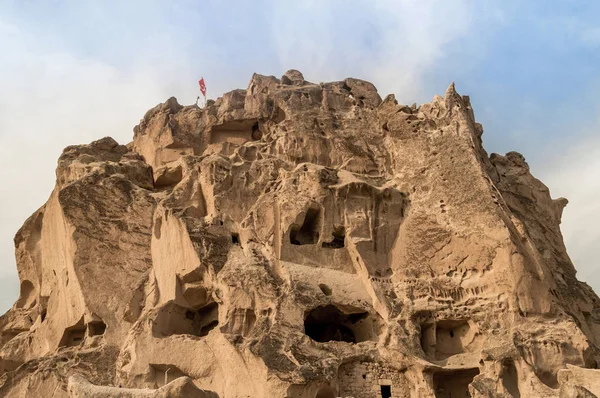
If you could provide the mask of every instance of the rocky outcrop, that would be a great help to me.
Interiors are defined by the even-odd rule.
[[[532,176],[521,154],[487,155],[481,144],[482,126],[476,122],[468,97],[459,95],[452,84],[443,96],[419,107],[398,104],[392,94],[382,100],[373,84],[357,79],[313,85],[297,71],[288,71],[281,79],[254,74],[247,90],[233,90],[204,108],[179,105],[174,97],[148,111],[134,131],[134,141],[124,147],[109,138],[65,149],[58,162],[56,187],[46,204],[27,220],[14,239],[22,293],[12,309],[0,318],[0,396],[172,397],[185,396],[321,398],[338,397],[555,397],[600,395],[600,386],[589,380],[600,377],[600,300],[588,286],[578,281],[558,228],[566,199],[552,199],[546,186]]]

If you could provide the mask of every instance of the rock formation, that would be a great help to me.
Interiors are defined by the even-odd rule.
[[[66,148],[58,160],[56,187],[47,202],[27,220],[15,238],[21,293],[13,308],[0,318],[0,395],[8,397],[285,397],[289,398],[522,397],[600,397],[600,300],[587,284],[578,282],[559,229],[565,199],[552,199],[546,186],[531,175],[524,157],[515,152],[488,156],[481,144],[482,126],[476,122],[468,97],[459,95],[452,84],[444,95],[418,107],[398,104],[392,94],[382,100],[373,84],[356,79],[317,84],[305,81],[300,71],[288,71],[281,79],[254,74],[247,90],[233,90],[202,108],[179,105],[174,97],[148,111],[135,129],[133,142],[122,146],[110,138]]]

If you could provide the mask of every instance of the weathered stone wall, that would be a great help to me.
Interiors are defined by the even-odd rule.
[[[405,375],[406,369],[401,370],[371,362],[360,362],[342,365],[339,370],[339,381],[340,385],[339,396],[345,397],[381,398],[388,387],[391,394],[388,398],[401,398],[410,397],[410,391],[415,390]]]

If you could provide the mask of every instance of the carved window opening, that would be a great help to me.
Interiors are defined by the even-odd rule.
[[[162,337],[180,334],[190,335],[200,337],[205,336],[218,325],[218,317],[219,305],[214,302],[202,307],[189,309],[178,305],[174,303],[170,303],[163,307],[158,314],[153,323],[153,334],[157,337]]]
[[[221,332],[227,334],[242,335],[244,338],[250,335],[256,322],[256,317],[255,312],[251,309],[235,308],[228,318],[229,320],[227,324],[226,324],[220,328]]]
[[[209,143],[211,144],[225,142],[241,145],[248,141],[261,139],[262,135],[258,123],[256,119],[247,119],[245,120],[232,120],[212,127],[209,134]]]
[[[233,233],[231,234],[232,244],[236,245],[240,245],[239,233]]]
[[[82,317],[78,323],[72,326],[65,329],[62,337],[59,343],[59,347],[72,347],[77,346],[81,344],[85,338],[86,331],[86,327]]]
[[[320,209],[312,207],[307,210],[302,226],[298,226],[297,224],[292,225],[290,232],[290,243],[296,245],[314,244],[318,242],[320,225]]]
[[[469,344],[470,328],[468,321],[464,320],[443,320],[436,323],[425,324],[421,325],[421,345],[423,350],[426,355],[434,359],[439,360],[447,358],[454,355],[466,352],[465,344]]]
[[[105,333],[107,326],[103,321],[93,321],[88,324],[88,332],[89,336],[95,336],[102,335]]]

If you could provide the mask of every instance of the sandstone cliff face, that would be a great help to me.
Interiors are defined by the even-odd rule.
[[[65,149],[58,162],[56,187],[46,204],[30,217],[14,238],[22,293],[12,309],[0,318],[0,395],[12,397],[277,397],[300,398],[359,397],[589,397],[600,391],[600,298],[576,277],[558,228],[566,199],[552,199],[547,188],[532,176],[521,154],[487,155],[481,144],[482,125],[476,124],[469,100],[450,86],[445,95],[419,107],[399,105],[391,94],[382,100],[372,84],[356,79],[317,84],[306,82],[300,72],[290,70],[280,79],[254,74],[247,89],[228,92],[205,108],[179,105],[174,97],[150,110],[134,129],[134,141],[126,147],[109,138]]]

